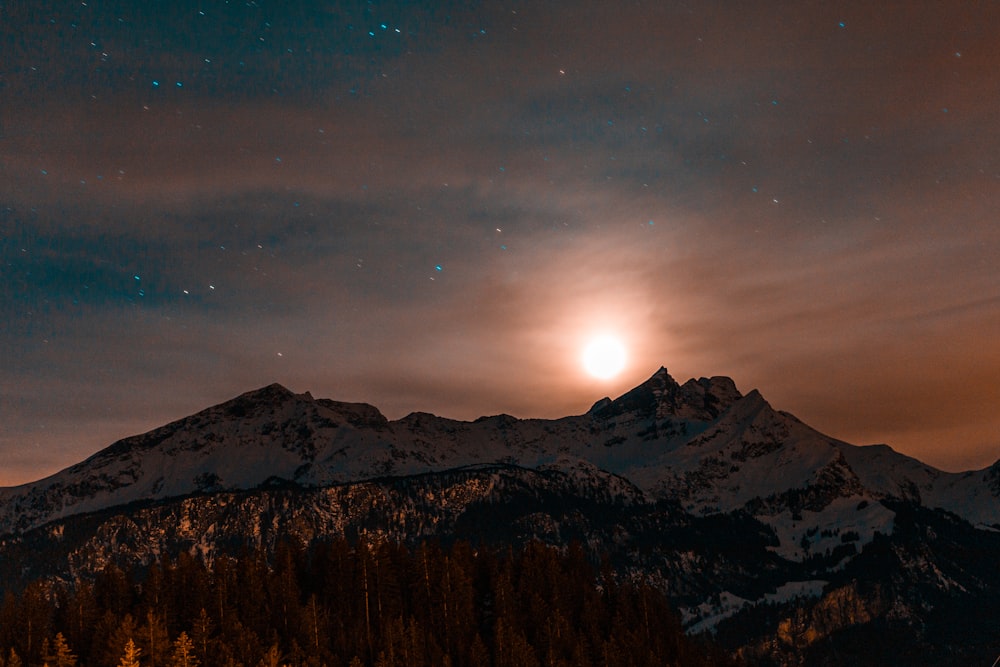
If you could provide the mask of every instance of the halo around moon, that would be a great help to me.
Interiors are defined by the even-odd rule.
[[[585,371],[590,375],[596,378],[605,380],[614,377],[624,369],[627,359],[627,354],[624,344],[617,338],[610,335],[600,335],[589,340],[583,348],[581,359]]]

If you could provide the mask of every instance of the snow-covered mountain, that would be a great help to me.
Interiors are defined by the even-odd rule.
[[[291,392],[275,383],[146,433],[119,441],[82,462],[35,483],[0,489],[0,534],[23,531],[56,519],[130,503],[280,483],[320,487],[381,477],[420,474],[494,462],[583,473],[592,468],[619,476],[639,487],[651,499],[675,499],[690,513],[702,515],[746,509],[782,534],[787,524],[858,529],[867,537],[890,528],[891,514],[870,501],[897,497],[955,513],[976,525],[1000,526],[1000,464],[981,471],[946,474],[884,446],[857,447],[819,433],[787,413],[774,410],[756,390],[742,396],[731,379],[723,377],[692,379],[680,385],[662,367],[647,381],[617,399],[601,399],[585,414],[553,420],[522,420],[503,414],[465,423],[419,412],[391,422],[371,405],[339,402]],[[802,540],[782,546],[786,556],[794,557]],[[844,511],[865,501],[868,510]]]
[[[82,462],[38,482],[0,490],[0,592],[39,578],[71,580],[96,576],[108,563],[137,567],[184,551],[206,558],[248,546],[267,550],[288,536],[305,544],[330,537],[415,542],[429,538],[502,545],[537,539],[559,547],[576,540],[621,575],[654,582],[668,593],[691,632],[710,631],[735,651],[776,664],[886,664],[877,653],[850,654],[850,646],[882,642],[891,655],[903,645],[927,664],[952,664],[959,654],[970,665],[992,655],[990,615],[972,611],[1000,609],[1000,572],[994,562],[1000,546],[1000,462],[980,472],[945,473],[881,445],[858,447],[819,433],[787,413],[774,410],[756,390],[743,395],[728,377],[699,378],[679,384],[662,368],[641,385],[615,399],[600,399],[587,413],[554,420],[523,420],[502,414],[465,423],[418,412],[392,422],[370,405],[318,399],[272,384],[139,436],[119,441]]]

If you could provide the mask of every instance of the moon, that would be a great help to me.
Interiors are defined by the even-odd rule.
[[[614,377],[624,369],[627,358],[626,348],[618,338],[610,335],[601,335],[590,340],[585,346],[582,353],[582,360],[583,366],[587,373],[596,378],[605,380]]]

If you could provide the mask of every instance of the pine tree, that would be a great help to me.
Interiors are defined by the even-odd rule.
[[[298,562],[301,558],[299,545],[289,541],[282,541],[277,545],[274,557],[274,566],[266,578],[268,583],[266,589],[272,604],[272,617],[270,621],[271,628],[278,630],[286,641],[292,636],[293,631],[301,625],[300,620],[302,613],[300,606],[301,592],[298,581]]]
[[[22,667],[22,662],[19,656],[16,652],[12,647],[7,660],[6,667]]]
[[[316,594],[314,592],[309,598],[308,604],[305,609],[306,610],[309,633],[308,637],[310,652],[313,657],[319,658],[322,650],[321,645],[321,636],[321,614]]]
[[[149,667],[161,667],[168,663],[167,656],[170,647],[169,636],[162,617],[158,616],[152,609],[147,609],[145,617],[146,622],[137,632],[140,644],[149,660]]]
[[[62,631],[67,643],[79,651],[78,663],[90,663],[89,649],[94,645],[95,632],[100,616],[93,594],[93,586],[86,581],[78,580],[71,584],[57,587],[53,595],[55,601],[53,627]]]
[[[470,664],[479,665],[490,665],[490,660],[489,652],[481,636],[478,632],[475,635],[469,650]]]
[[[10,622],[10,626],[4,629],[14,640],[14,645],[18,647],[25,661],[32,662],[37,656],[46,654],[45,650],[39,651],[39,647],[51,630],[51,609],[48,598],[48,589],[43,581],[35,581],[28,585],[22,593],[16,597],[11,609],[12,615],[9,619],[5,618],[4,622]]]
[[[109,563],[97,576],[94,583],[93,594],[98,605],[103,609],[112,611],[116,616],[122,616],[127,613],[131,605],[133,590],[132,584],[125,572],[113,563]]]
[[[50,644],[47,639],[43,644],[42,660],[50,667],[75,667],[77,660],[77,656],[73,654],[61,632],[56,634],[54,641]]]
[[[194,654],[194,645],[192,641],[188,636],[186,632],[181,632],[174,642],[170,665],[172,667],[197,667],[199,663],[197,658]]]
[[[262,658],[259,663],[259,667],[280,667],[282,660],[280,651],[277,645],[272,645],[266,654]]]
[[[195,646],[195,651],[200,663],[205,664],[208,662],[208,652],[210,639],[214,628],[212,620],[209,617],[205,608],[201,608],[198,618],[194,622],[192,629],[192,640]]]
[[[124,652],[119,663],[118,667],[139,667],[139,658],[141,651],[135,644],[133,640],[129,638],[125,646]]]
[[[104,614],[95,632],[95,641],[102,641],[102,644],[94,644],[90,661],[99,664],[114,664],[122,655],[127,645],[138,634],[138,627],[131,615],[126,613],[124,617],[117,617],[108,609]]]

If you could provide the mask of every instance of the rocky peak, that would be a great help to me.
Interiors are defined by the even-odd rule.
[[[710,378],[690,379],[681,386],[663,396],[660,400],[657,417],[672,415],[704,421],[710,421],[717,418],[742,396],[731,377],[715,376]]]
[[[601,400],[591,408],[590,413],[600,418],[607,418],[633,411],[637,416],[660,419],[671,417],[707,422],[717,419],[725,410],[742,397],[731,378],[718,376],[710,378],[691,379],[681,385],[669,374],[666,368],[662,367],[645,382],[613,401]]]
[[[1000,459],[984,471],[984,478],[988,485],[988,487],[994,497],[1000,498]]]
[[[335,401],[328,399],[317,399],[316,403],[338,414],[350,424],[356,428],[372,427],[378,429],[388,426],[388,420],[376,407],[365,403],[355,403]]]
[[[273,383],[264,387],[240,395],[219,405],[215,409],[220,409],[226,413],[238,417],[242,417],[290,400],[295,398],[296,394],[278,383]],[[304,394],[303,399],[312,400],[310,394]]]
[[[596,414],[603,410],[614,403],[611,398],[606,396],[596,401],[588,411],[587,414]]]

